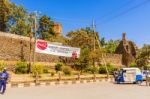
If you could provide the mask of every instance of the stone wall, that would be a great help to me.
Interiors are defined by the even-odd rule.
[[[0,60],[11,61],[19,61],[23,60],[25,61],[29,61],[30,57],[30,38],[28,37],[21,36],[8,33],[6,33],[0,32]],[[42,62],[48,63],[46,62],[54,63],[59,61],[60,60],[58,56],[48,55],[44,54],[40,54],[36,53],[36,56],[35,61]],[[105,59],[107,63],[111,63],[115,65],[116,66],[122,66],[122,55],[118,54],[106,54],[105,57]],[[31,45],[31,55],[32,61],[33,61],[34,39],[32,39],[31,42],[32,42]]]
[[[21,36],[8,33],[6,33],[0,32],[0,60],[13,61],[21,61],[19,60],[29,61],[30,57],[30,38],[28,37]],[[59,57],[51,55],[42,54],[36,53],[35,61],[44,62],[55,62],[59,61]],[[31,45],[31,58],[33,62],[34,43],[34,39],[32,39],[31,42],[32,42]]]
[[[120,54],[105,54],[104,57],[106,61],[106,63],[110,63],[114,65],[115,66],[122,66],[122,55]]]

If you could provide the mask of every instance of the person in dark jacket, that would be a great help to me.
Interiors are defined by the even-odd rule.
[[[7,69],[5,67],[2,73],[0,73],[0,93],[3,94],[5,93],[6,87],[7,82],[9,75],[7,72]]]

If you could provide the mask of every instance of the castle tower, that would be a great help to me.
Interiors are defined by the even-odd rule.
[[[124,44],[125,46],[127,42],[126,38],[126,34],[127,33],[123,32],[122,36],[122,40]]]
[[[116,54],[122,54],[123,58],[122,56],[122,63],[123,65],[128,66],[133,62],[135,61],[136,52],[135,45],[132,41],[128,41],[126,38],[126,33],[123,33],[122,36],[122,40],[116,49]]]
[[[57,34],[55,34],[57,37],[62,36],[62,25],[59,23],[54,23],[54,32]]]

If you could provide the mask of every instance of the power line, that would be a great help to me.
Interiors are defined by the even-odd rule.
[[[90,21],[88,20],[75,19],[64,18],[56,17],[50,17],[53,19],[64,21],[76,22],[83,23],[83,22],[86,23],[90,23]]]
[[[111,11],[98,18],[96,18],[96,20],[105,18],[106,17],[109,15],[115,13],[113,12],[121,9],[127,6],[133,2],[135,0],[129,0],[129,1],[125,3],[119,7],[114,10]]]
[[[106,20],[102,21],[98,24],[97,25],[101,24],[106,23],[115,19],[131,11],[144,5],[150,2],[150,0],[145,0],[145,1],[130,8],[117,15],[110,18]]]

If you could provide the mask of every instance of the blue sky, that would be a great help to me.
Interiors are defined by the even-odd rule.
[[[63,29],[63,34],[65,35],[68,31],[77,29],[91,26],[92,22],[92,18],[93,19],[95,20],[96,30],[97,31],[99,32],[101,37],[105,37],[106,39],[107,40],[112,39],[116,40],[117,39],[121,39],[122,37],[122,32],[126,32],[127,34],[127,39],[132,40],[140,47],[144,44],[150,44],[150,2],[145,3],[144,5],[136,7],[136,6],[140,4],[145,1],[150,1],[150,0],[9,0],[11,1],[16,3],[16,4],[25,6],[29,12],[37,11],[41,12],[42,15],[47,15],[51,17],[54,21],[62,23]],[[130,10],[130,9],[134,8],[135,6],[136,8],[132,10]],[[128,12],[126,13],[123,12]]]

